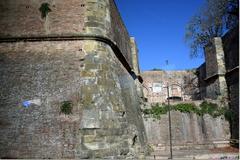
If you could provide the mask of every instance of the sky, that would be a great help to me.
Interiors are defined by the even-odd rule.
[[[196,68],[201,65],[204,61],[203,57],[191,59],[189,55],[190,50],[184,39],[186,25],[192,16],[198,11],[200,7],[204,2],[204,0],[115,0],[115,1],[120,12],[121,16],[128,31],[131,36],[135,37],[139,51],[139,60],[141,72],[142,71],[150,70],[155,68],[167,70],[180,70]]]

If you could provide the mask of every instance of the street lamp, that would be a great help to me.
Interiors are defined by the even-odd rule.
[[[170,155],[169,159],[172,159],[173,158],[172,151],[172,139],[171,124],[171,111],[170,106],[169,91],[169,84],[167,81],[167,86],[162,88],[166,88],[167,90],[167,96],[168,110],[169,125],[169,134],[170,148]]]
[[[181,85],[177,84],[173,84],[169,85],[169,84],[167,81],[167,86],[162,88],[167,88],[167,96],[168,110],[169,125],[169,134],[170,148],[170,155],[169,159],[172,159],[173,158],[172,145],[172,139],[171,124],[171,114],[170,103],[169,88],[171,86],[175,86],[173,85],[180,87],[182,89]]]

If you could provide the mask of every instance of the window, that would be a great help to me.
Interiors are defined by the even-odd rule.
[[[153,92],[156,93],[160,93],[162,90],[162,84],[160,83],[153,83]]]

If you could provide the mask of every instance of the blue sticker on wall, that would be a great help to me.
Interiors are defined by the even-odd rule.
[[[41,105],[41,99],[32,99],[34,100],[29,100],[22,102],[22,106],[26,108],[30,107],[30,105],[42,106]]]
[[[24,101],[22,104],[23,107],[28,108],[31,104],[31,102],[29,101]]]

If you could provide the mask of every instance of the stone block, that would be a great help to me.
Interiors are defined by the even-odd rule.
[[[80,129],[95,129],[100,128],[99,112],[93,109],[91,110],[83,110],[81,123],[80,124]]]
[[[81,71],[80,74],[81,77],[95,77],[95,73],[91,71]]]
[[[91,143],[95,141],[96,137],[96,135],[84,135],[83,138],[83,143]]]

